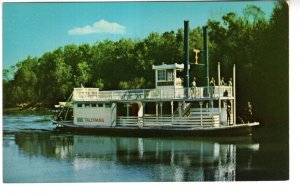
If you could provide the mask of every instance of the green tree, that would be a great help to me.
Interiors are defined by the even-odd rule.
[[[76,69],[77,71],[75,75],[74,73],[74,86],[78,87],[82,85],[84,85],[90,82],[91,75],[90,66],[86,63],[88,62],[81,62],[77,64]]]
[[[277,3],[270,20],[269,27],[263,39],[265,43],[265,47],[260,49],[261,54],[260,57],[261,66],[255,67],[258,75],[265,80],[262,82],[255,81],[256,86],[257,84],[258,93],[265,98],[258,100],[258,114],[264,119],[266,123],[273,123],[279,125],[288,125],[288,110],[289,106],[288,95],[289,84],[288,77],[289,54],[288,50],[289,46],[288,43],[289,27],[288,6],[286,2]]]
[[[101,42],[98,42],[92,46],[91,53],[92,53],[91,64],[91,71],[92,73],[91,78],[92,82],[92,86],[96,86],[98,81],[101,79],[103,82],[106,89],[108,89],[111,85],[111,81],[108,81],[106,77],[110,72],[105,68],[108,66],[112,66],[112,62],[114,57],[113,55],[114,49],[115,51],[115,46],[113,42],[109,40],[105,40]]]
[[[37,96],[35,92],[35,88],[37,84],[37,76],[35,72],[35,68],[37,65],[37,58],[31,58],[30,55],[27,59],[21,62],[17,63],[18,70],[16,72],[14,76],[14,78],[12,82],[12,101],[15,103],[20,103],[24,102],[29,103],[35,102],[37,100]]]

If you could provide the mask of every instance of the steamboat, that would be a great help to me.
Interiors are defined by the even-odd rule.
[[[97,88],[85,88],[87,87],[74,88],[73,92],[67,102],[61,102],[56,106],[57,110],[53,122],[59,130],[64,130],[83,133],[124,135],[133,136],[230,136],[250,134],[253,127],[259,125],[259,122],[247,121],[243,121],[237,122],[236,105],[236,84],[235,65],[233,65],[232,78],[225,86],[220,77],[220,62],[218,65],[218,82],[210,84],[209,77],[208,51],[207,36],[207,27],[203,27],[203,44],[204,62],[202,65],[206,66],[207,85],[197,87],[194,79],[191,86],[189,75],[190,65],[198,64],[197,59],[197,55],[200,51],[194,49],[196,59],[194,64],[189,64],[189,22],[184,20],[184,64],[171,64],[151,65],[155,75],[155,89],[143,89],[121,90],[102,91]],[[178,75],[184,75],[183,79]]]

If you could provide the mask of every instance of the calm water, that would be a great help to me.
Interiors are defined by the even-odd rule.
[[[288,180],[288,144],[282,141],[279,136],[249,136],[230,138],[149,138],[97,136],[53,133],[49,115],[22,114],[4,114],[3,119],[3,179],[4,183],[29,182],[110,182],[131,181],[135,182],[186,181],[230,181],[253,180]]]

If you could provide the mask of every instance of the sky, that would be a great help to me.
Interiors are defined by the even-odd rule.
[[[3,40],[3,68],[6,68],[18,62],[27,58],[27,56],[40,57],[47,51],[52,51],[59,47],[71,44],[93,43],[107,39],[115,41],[123,38],[142,39],[148,36],[152,32],[162,32],[174,30],[175,31],[179,28],[183,28],[183,20],[189,20],[191,28],[205,25],[208,19],[215,19],[219,20],[223,15],[229,12],[234,12],[242,16],[242,10],[248,5],[256,5],[262,9],[265,13],[266,17],[270,17],[275,2],[269,1],[249,1],[247,2],[106,2],[74,3],[17,3],[7,2],[2,4],[2,8],[3,16],[2,20]]]

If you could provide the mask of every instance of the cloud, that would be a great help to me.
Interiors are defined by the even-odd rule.
[[[99,21],[94,23],[91,27],[91,25],[87,25],[83,27],[76,27],[68,31],[68,34],[73,35],[77,35],[96,34],[104,33],[115,34],[125,34],[126,30],[126,27],[114,22],[111,23],[103,19]]]

